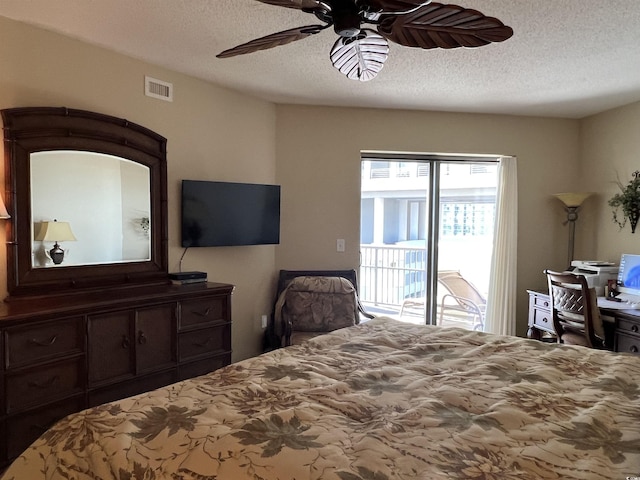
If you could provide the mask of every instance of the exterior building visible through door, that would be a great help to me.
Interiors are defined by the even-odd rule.
[[[438,324],[483,330],[493,241],[498,165],[496,157],[429,155],[394,155],[364,152],[362,156],[361,199],[361,262],[359,280],[361,298],[369,311],[416,323]]]

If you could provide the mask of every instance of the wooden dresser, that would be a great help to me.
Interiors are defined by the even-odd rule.
[[[11,299],[0,307],[0,318],[2,362],[0,389],[0,467],[17,456],[55,421],[69,414],[86,408],[122,398],[215,370],[231,362],[231,303],[232,285],[215,283],[182,286],[168,285],[131,287],[126,289],[97,291],[56,297],[26,298]]]
[[[168,261],[167,175],[166,138],[128,120],[99,113],[61,107],[27,107],[2,110],[5,152],[6,187],[5,202],[11,218],[7,223],[7,299],[0,307],[0,323],[2,364],[0,370],[0,468],[20,453],[58,419],[76,411],[143,392],[214,370],[231,363],[231,284],[209,283],[179,286],[169,283]],[[72,222],[76,229],[78,257],[51,253],[52,242],[33,240],[43,223],[57,218]],[[52,203],[49,192],[31,174],[48,161],[56,168],[45,168],[47,185],[67,185],[56,194],[55,208],[35,214],[34,206]],[[70,155],[83,160],[91,173],[66,184],[67,171],[60,163]],[[113,170],[130,172],[134,169],[136,182],[131,175],[120,173],[110,188],[104,189],[103,177]],[[87,192],[101,190],[106,196],[91,208]],[[103,213],[102,205],[117,205],[109,215]],[[90,228],[96,216],[100,216],[100,229]],[[107,230],[117,232],[106,240],[102,238]]]

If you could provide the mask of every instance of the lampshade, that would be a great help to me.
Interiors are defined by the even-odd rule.
[[[575,207],[579,207],[588,197],[592,195],[592,193],[560,193],[552,195],[554,196],[564,203],[565,206],[570,208]]]
[[[41,222],[39,231],[35,234],[35,240],[44,241],[52,241],[56,242],[61,241],[75,241],[76,239],[72,232],[68,222],[59,222],[55,220],[52,222]]]
[[[10,217],[6,208],[3,200],[0,197],[0,219],[9,219]]]

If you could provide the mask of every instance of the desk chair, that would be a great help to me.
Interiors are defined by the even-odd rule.
[[[604,330],[598,307],[595,289],[588,287],[586,277],[570,273],[545,270],[544,272],[547,276],[554,329],[559,343],[584,346],[592,348],[604,348]]]

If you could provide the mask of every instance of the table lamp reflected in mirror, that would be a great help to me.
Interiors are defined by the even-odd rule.
[[[58,222],[55,218],[53,222],[46,221],[40,223],[40,228],[33,239],[38,241],[49,242],[53,241],[54,245],[52,249],[47,252],[55,265],[61,264],[64,258],[65,253],[58,243],[58,242],[69,241],[77,241],[72,231],[68,222]]]

